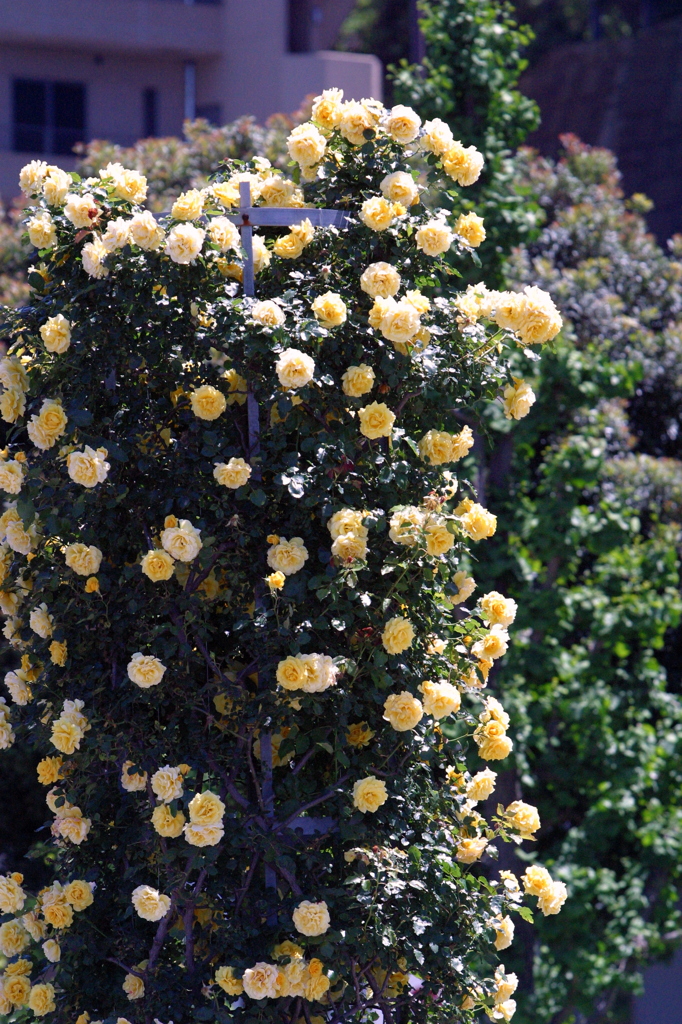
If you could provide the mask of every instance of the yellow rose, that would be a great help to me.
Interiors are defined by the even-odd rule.
[[[227,403],[225,397],[222,392],[210,385],[204,385],[190,392],[190,398],[192,411],[198,418],[211,421],[217,419],[225,411]]]
[[[496,530],[497,519],[495,515],[483,508],[480,504],[474,503],[470,509],[460,517],[460,523],[464,531],[471,539],[476,541],[493,536]]]
[[[265,580],[271,591],[281,590],[284,586],[287,579],[283,573],[278,571],[265,577]]]
[[[157,770],[151,777],[151,787],[157,798],[165,803],[169,803],[183,796],[183,774],[180,769],[180,766],[174,767],[168,765]]]
[[[370,111],[366,106],[358,102],[351,101],[344,104],[341,119],[338,125],[341,135],[354,146],[362,146],[366,140],[364,133],[365,131],[374,129],[376,122]]]
[[[402,171],[398,171],[388,175],[381,181],[380,186],[382,193],[384,197],[394,202],[398,202],[407,208],[419,201],[419,190],[412,175]]]
[[[483,156],[472,146],[465,148],[461,142],[455,140],[450,144],[442,155],[442,161],[445,172],[462,186],[467,186],[475,183],[480,175],[484,162]]]
[[[278,378],[283,387],[295,389],[305,386],[312,380],[315,370],[315,362],[309,355],[292,348],[283,351],[278,359],[275,367]]]
[[[128,973],[125,977],[122,987],[130,1002],[144,997],[145,992],[145,987],[143,979],[136,975]]]
[[[230,250],[240,251],[241,245],[241,236],[236,226],[227,217],[215,217],[208,223],[208,234],[211,241],[222,252],[226,252]]]
[[[64,761],[60,758],[43,758],[43,760],[38,762],[36,770],[38,774],[38,781],[43,785],[53,785],[61,776],[61,766]],[[8,911],[4,910],[1,912],[5,913]],[[0,903],[0,910],[2,908]]]
[[[30,944],[30,935],[18,920],[11,920],[0,925],[0,951],[6,957],[13,957],[23,952]]]
[[[396,269],[388,263],[378,262],[369,265],[362,274],[360,280],[361,289],[372,298],[380,297],[385,298],[393,297],[398,291],[400,287],[401,279]]]
[[[100,589],[98,580],[96,576],[91,576],[86,580],[84,588],[85,593],[99,593]]]
[[[281,326],[285,321],[285,314],[280,305],[276,302],[272,300],[265,300],[254,303],[250,312],[251,317],[257,322],[264,326],[275,327]]]
[[[424,133],[421,139],[421,144],[426,150],[438,155],[442,155],[454,141],[451,129],[445,122],[440,119],[436,118],[424,123]]]
[[[363,202],[359,215],[362,222],[370,229],[378,232],[386,230],[392,223],[395,218],[395,214],[394,205],[384,197],[375,196],[368,199]]]
[[[45,938],[47,931],[45,922],[39,920],[35,911],[33,911],[22,916],[21,921],[22,924],[35,942],[40,941]]]
[[[42,211],[27,222],[27,228],[31,245],[38,249],[48,249],[54,246],[57,241],[57,237],[54,222],[47,211]]]
[[[34,196],[41,191],[44,179],[48,171],[47,165],[45,161],[33,160],[22,167],[19,177],[19,186],[26,196]]]
[[[387,621],[382,634],[382,643],[384,647],[389,654],[398,654],[410,647],[413,641],[415,635],[413,626],[409,620],[401,616],[396,616]]]
[[[236,489],[246,484],[251,476],[252,470],[250,465],[240,458],[231,458],[227,464],[221,463],[215,465],[213,472],[213,476],[220,485],[232,489]]]
[[[483,219],[473,212],[466,214],[461,214],[455,223],[454,228],[455,234],[462,238],[473,248],[477,247],[486,239],[486,233]]]
[[[514,378],[514,384],[506,386],[503,393],[503,406],[505,418],[519,420],[529,414],[531,406],[536,402],[536,397],[531,386],[524,381]]]
[[[82,817],[82,813],[79,808],[68,808],[63,814],[60,807],[60,812],[52,826],[52,834],[60,836],[68,839],[76,845],[80,845],[88,836],[91,826],[91,820]]]
[[[90,446],[86,445],[83,452],[75,451],[70,453],[67,457],[67,468],[70,478],[76,483],[88,488],[92,488],[106,480],[111,465],[105,461],[107,451],[103,448],[93,450]]]
[[[326,140],[314,124],[307,122],[294,128],[287,139],[287,149],[291,158],[302,167],[311,167],[319,163],[325,153],[326,147]]]
[[[383,718],[390,723],[395,731],[409,731],[415,728],[423,716],[423,709],[421,703],[407,691],[400,692],[402,693],[389,695],[384,704],[384,713]]]
[[[560,332],[562,325],[562,319],[557,308],[548,293],[535,286],[527,286],[524,290],[524,300],[518,332],[524,345],[543,344],[553,339]]]
[[[49,637],[52,634],[54,621],[52,616],[48,612],[47,605],[44,603],[32,610],[30,614],[29,624],[31,629],[39,636],[44,639]]]
[[[110,163],[100,171],[100,178],[104,180],[108,178],[112,179],[115,195],[132,203],[137,204],[144,202],[147,195],[147,179],[137,171],[124,168],[120,163]]]
[[[77,194],[67,194],[65,199],[64,214],[69,221],[78,229],[88,228],[89,229],[93,227],[99,215],[99,211],[94,197],[90,194],[85,194],[81,196]]]
[[[523,838],[532,838],[533,834],[538,831],[541,825],[539,814],[537,808],[522,801],[517,800],[510,804],[504,811],[504,816],[510,826],[520,832]]]
[[[282,536],[278,542],[270,547],[267,554],[268,565],[274,570],[283,572],[287,576],[296,573],[303,567],[309,556],[308,551],[301,537],[295,537],[289,540]]]
[[[304,248],[303,244],[299,238],[290,230],[289,234],[283,234],[280,238],[275,240],[272,250],[275,256],[280,256],[284,259],[298,259]]]
[[[428,519],[424,528],[427,553],[432,556],[440,556],[444,554],[452,548],[454,544],[454,535],[449,532],[446,521],[433,516]]]
[[[141,561],[141,568],[144,574],[154,582],[164,581],[170,579],[173,575],[175,562],[166,551],[158,549],[148,551]]]
[[[239,187],[232,181],[223,182],[215,183],[212,187],[213,194],[220,204],[227,208],[239,205],[240,199]]]
[[[62,667],[66,664],[67,654],[67,642],[62,642],[54,641],[49,645],[49,650],[52,663],[58,666]]]
[[[496,936],[494,944],[496,949],[499,951],[503,950],[511,946],[514,935],[514,925],[509,915],[503,918],[499,917],[492,922],[496,932]]]
[[[276,966],[262,962],[257,962],[253,968],[249,968],[244,972],[242,982],[245,994],[256,1001],[265,998],[277,998],[283,977],[282,973]]]
[[[309,218],[306,218],[299,223],[292,225],[290,229],[290,234],[300,241],[303,246],[310,244],[313,240],[315,231]]]
[[[306,681],[307,675],[307,669],[305,661],[299,656],[288,656],[287,658],[279,662],[277,667],[276,674],[277,681],[285,690],[293,690],[302,689]]]
[[[72,906],[75,911],[81,912],[89,907],[94,901],[91,884],[83,880],[77,879],[66,885],[63,890],[63,894],[68,903]]]
[[[148,210],[134,214],[129,223],[129,236],[132,242],[140,248],[146,251],[153,251],[161,247],[165,238],[165,231],[156,221],[152,213]]]
[[[375,733],[365,722],[360,723],[354,723],[349,725],[347,730],[346,739],[349,745],[358,748],[368,746]]]
[[[386,130],[393,140],[402,145],[412,142],[417,137],[421,124],[421,120],[414,110],[404,105],[397,105],[392,108],[386,121]]]
[[[235,977],[233,966],[221,966],[216,972],[214,982],[230,996],[240,996],[244,991],[244,987],[241,979]]]
[[[26,895],[18,882],[10,875],[0,875],[0,911],[4,914],[17,913],[23,908],[26,897]]]
[[[283,996],[297,996],[304,997],[306,985],[310,978],[307,964],[300,958],[295,958],[281,969],[283,981],[280,993]]]
[[[356,560],[366,560],[368,548],[365,538],[354,534],[348,533],[340,536],[335,539],[332,545],[331,552],[333,557],[344,563]]]
[[[25,413],[25,394],[19,387],[11,387],[0,394],[0,414],[5,422],[13,423]]]
[[[498,592],[492,591],[485,595],[481,600],[481,609],[483,618],[492,625],[499,625],[506,627],[512,624],[515,619],[517,611],[517,603],[512,599],[508,599]]]
[[[64,551],[66,565],[79,575],[86,576],[94,575],[99,571],[103,555],[101,551],[93,545],[88,546],[78,542],[67,546]]]
[[[450,247],[454,239],[454,234],[443,219],[433,219],[418,229],[415,235],[415,241],[418,248],[429,256],[437,256],[447,251]]]
[[[195,189],[191,189],[181,194],[174,202],[171,209],[171,215],[175,220],[189,221],[196,220],[201,216],[203,211],[204,197],[202,192]]]
[[[254,272],[256,275],[270,264],[271,260],[271,253],[267,248],[264,241],[261,237],[254,235],[252,241],[254,265]]]
[[[425,713],[437,719],[446,717],[458,711],[461,704],[461,696],[458,689],[450,683],[443,681],[438,682],[424,681],[419,688],[423,696],[423,706]]]
[[[344,508],[334,513],[327,523],[327,527],[333,540],[345,534],[352,534],[362,538],[366,538],[368,534],[367,528],[363,525],[362,520],[367,513],[362,511],[355,510],[348,508]]]
[[[479,725],[474,734],[474,739],[479,749],[479,756],[485,760],[501,760],[507,757],[513,748],[513,743],[506,734],[506,729],[500,722],[492,720],[483,725]]]
[[[498,293],[488,291],[485,285],[481,283],[476,285],[469,285],[464,293],[459,294],[454,301],[455,307],[467,318],[474,321],[481,317],[490,317]]]
[[[24,392],[28,390],[29,386],[29,379],[25,368],[16,356],[3,357],[0,361],[0,382],[5,387],[9,389],[14,388]]]
[[[384,337],[392,342],[404,345],[412,341],[420,328],[420,314],[412,302],[404,298],[397,302],[392,299],[386,300],[379,326]]]
[[[190,820],[193,824],[206,825],[214,825],[222,823],[225,807],[224,803],[217,794],[207,790],[194,796],[188,806]]]
[[[183,830],[186,842],[191,845],[198,847],[214,846],[218,844],[222,839],[224,835],[224,827],[222,825],[209,825],[195,824],[190,822],[184,826]]]
[[[43,1016],[55,1010],[56,1006],[54,999],[54,988],[52,984],[48,983],[41,983],[33,986],[31,989],[28,1001],[28,1006],[33,1012],[35,1016]]]
[[[345,304],[339,294],[329,291],[317,297],[313,302],[311,306],[312,312],[323,327],[330,328],[338,326],[346,320],[347,310]]]
[[[310,977],[305,986],[305,998],[309,1001],[321,1001],[330,988],[330,979],[325,975],[312,975],[312,966],[314,961],[311,961],[309,972]],[[311,1019],[311,1024],[318,1024],[316,1017]],[[322,1021],[327,1020],[323,1016]]]
[[[391,437],[396,415],[383,403],[374,402],[369,405],[358,410],[358,415],[360,423],[360,432],[367,438]]]
[[[487,768],[474,775],[467,787],[466,794],[468,799],[474,802],[486,800],[493,793],[498,775]]]
[[[4,978],[3,988],[4,994],[14,1006],[23,1006],[27,1004],[31,988],[31,983],[29,978],[25,975],[11,975]]]
[[[533,864],[527,868],[521,879],[526,894],[541,897],[549,893],[553,884],[551,876],[547,869],[539,865]]]
[[[46,450],[53,446],[56,442],[65,432],[68,419],[62,407],[61,402],[50,399],[45,399],[42,404],[40,412],[37,416],[33,415],[27,426],[27,431],[31,440],[38,448]]]
[[[167,804],[162,803],[156,806],[152,814],[151,822],[156,832],[160,835],[166,838],[176,838],[181,835],[186,821],[184,814],[180,810],[176,810],[175,815]]]
[[[325,90],[313,101],[311,113],[312,118],[325,129],[331,131],[339,125],[343,116],[343,89],[333,88]]]
[[[478,658],[488,660],[495,660],[503,656],[507,652],[508,646],[508,634],[502,625],[497,624],[491,627],[490,632],[474,644],[471,649],[472,654]]]
[[[84,245],[81,252],[82,264],[84,271],[91,277],[95,279],[102,279],[109,275],[109,270],[104,262],[109,254],[109,252],[98,235],[93,235],[93,242],[89,242]]]
[[[421,510],[413,506],[407,506],[393,513],[389,522],[389,538],[395,543],[410,547],[414,546],[419,538],[420,532],[423,528],[425,517]]]
[[[23,470],[20,463],[15,460],[0,461],[0,489],[10,494],[16,494],[20,493],[23,483]]]
[[[558,881],[554,881],[549,890],[544,893],[539,897],[538,906],[544,916],[548,916],[558,914],[566,900],[568,895],[565,883]]]
[[[17,673],[10,671],[4,676],[4,681],[14,703],[21,706],[25,706],[32,701],[32,692],[26,681],[23,677],[23,673]]]
[[[45,346],[46,350],[51,353],[62,354],[67,351],[70,346],[71,340],[71,324],[62,314],[58,314],[53,317],[48,318],[46,322],[40,328],[40,334]]]
[[[163,547],[173,559],[184,562],[190,562],[197,556],[202,547],[200,532],[187,520],[180,520],[178,526],[166,528],[161,534],[161,540]]]
[[[498,700],[493,697],[487,697],[485,704],[485,710],[479,716],[479,722],[486,723],[493,720],[502,724],[505,729],[508,728],[510,720],[508,715]]]
[[[185,265],[192,263],[200,253],[205,239],[205,231],[187,222],[183,222],[172,229],[167,237],[164,251],[172,261],[178,264]]]
[[[105,232],[101,239],[103,246],[110,252],[124,247],[129,242],[130,236],[130,222],[120,217],[113,220],[108,224]]]
[[[49,206],[62,206],[70,189],[73,184],[73,180],[70,174],[56,167],[50,167],[48,173],[43,182],[43,193]]]
[[[301,688],[307,693],[321,692],[336,684],[336,670],[332,658],[326,655],[314,654],[308,654],[299,656],[305,666],[306,676]]]
[[[315,902],[304,900],[293,911],[292,918],[297,931],[301,934],[312,937],[321,935],[328,931],[331,922],[327,905],[325,901]]]
[[[165,917],[170,908],[171,901],[169,897],[148,885],[140,885],[133,890],[131,901],[139,917],[147,921],[156,922]]]
[[[267,207],[284,208],[299,207],[303,206],[303,194],[293,181],[285,179],[277,174],[271,174],[263,179],[260,186],[260,199],[263,206]]]
[[[354,806],[363,813],[374,813],[387,801],[388,795],[385,783],[373,776],[369,776],[355,782],[353,790],[353,798]]]
[[[372,390],[375,382],[375,375],[373,369],[366,364],[362,364],[350,366],[344,373],[342,377],[342,389],[345,394],[350,397],[360,397]]]
[[[488,844],[486,838],[462,838],[457,841],[456,846],[456,860],[462,863],[471,864],[480,858],[484,852]]]
[[[128,678],[144,690],[160,683],[165,673],[166,668],[157,657],[136,652],[127,666]]]
[[[139,773],[130,771],[134,766],[134,761],[127,760],[122,764],[121,781],[121,785],[124,790],[128,792],[145,792],[148,777],[146,772]]]
[[[506,972],[504,967],[501,963],[496,969],[495,974],[495,987],[494,1000],[496,1007],[508,1001],[517,989],[518,981],[516,974]]]

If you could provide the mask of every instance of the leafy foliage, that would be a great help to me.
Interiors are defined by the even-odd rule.
[[[517,26],[511,4],[481,0],[419,0],[420,26],[425,41],[426,55],[420,67],[403,63],[393,70],[395,99],[416,108],[424,119],[437,117],[447,121],[457,138],[471,141],[485,156],[487,166],[467,198],[484,219],[488,236],[480,254],[494,282],[499,285],[502,279],[502,263],[511,248],[533,233],[538,223],[531,195],[520,193],[514,182],[512,154],[538,124],[539,113],[536,105],[517,90],[518,78],[527,65],[521,54],[532,38],[531,30]]]
[[[682,463],[662,454],[680,454],[674,424],[679,406],[680,267],[645,232],[645,197],[622,198],[614,155],[566,137],[564,158],[556,164],[525,151],[517,161],[521,179],[547,213],[547,225],[535,243],[516,252],[507,269],[513,284],[539,283],[550,291],[568,322],[553,352],[543,351],[533,383],[538,402],[513,432],[494,408],[486,414],[491,439],[485,475],[492,504],[505,528],[483,552],[477,576],[498,581],[519,602],[519,627],[510,655],[493,684],[512,707],[518,738],[514,771],[500,781],[510,795],[521,782],[533,795],[543,822],[537,852],[569,885],[572,897],[564,917],[539,922],[537,938],[521,932],[515,965],[521,972],[519,1017],[525,1021],[627,1020],[629,994],[640,990],[642,966],[667,954],[679,931],[680,857],[682,850],[680,775],[682,704],[678,666],[680,494]]]

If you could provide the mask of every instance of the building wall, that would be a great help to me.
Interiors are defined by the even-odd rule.
[[[180,135],[186,108],[186,68],[190,64],[196,75],[196,103],[198,111],[210,109],[218,124],[249,114],[262,121],[275,112],[289,113],[298,108],[306,95],[334,86],[343,88],[347,98],[381,97],[382,73],[380,61],[370,55],[332,52],[289,53],[288,0],[226,0],[218,4],[194,4],[171,0],[61,0],[0,0],[0,194],[5,201],[16,195],[18,169],[37,154],[12,152],[12,83],[15,78],[84,83],[86,90],[86,141],[98,137],[128,146],[143,135],[143,89],[154,88],[158,96],[157,135]],[[309,9],[321,11],[312,39],[328,40],[352,0],[325,0]],[[58,162],[67,168],[74,161],[60,155]]]
[[[521,90],[538,101],[542,114],[542,126],[528,141],[544,154],[555,155],[559,148],[559,134],[572,131],[585,142],[611,148],[617,155],[626,193],[645,192],[654,202],[655,208],[648,217],[649,225],[663,243],[671,234],[682,231],[682,18],[667,19],[631,38],[566,45],[548,53],[522,79]]]

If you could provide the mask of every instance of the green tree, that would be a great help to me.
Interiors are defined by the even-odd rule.
[[[537,402],[518,426],[504,419],[498,406],[487,409],[488,452],[479,477],[504,527],[482,553],[477,573],[483,586],[493,582],[519,603],[518,627],[510,657],[494,675],[493,686],[512,707],[518,736],[514,769],[500,782],[507,800],[521,783],[538,805],[543,825],[536,848],[503,857],[506,866],[538,856],[569,884],[570,904],[564,917],[540,922],[535,936],[521,928],[515,964],[520,974],[520,1019],[528,1022],[627,1021],[630,995],[640,989],[642,968],[669,952],[680,929],[682,838],[681,756],[682,696],[679,668],[679,524],[682,520],[682,463],[666,456],[681,451],[673,425],[679,408],[681,369],[678,319],[682,310],[681,267],[646,234],[644,196],[624,200],[613,155],[566,137],[564,157],[556,164],[525,151],[516,162],[521,183],[547,212],[547,225],[535,243],[516,252],[507,269],[515,288],[537,283],[551,292],[567,321],[560,340],[524,373],[537,393]]]
[[[456,138],[469,140],[484,154],[486,163],[481,177],[468,195],[470,203],[484,219],[488,236],[481,250],[481,257],[496,285],[501,284],[503,260],[513,246],[528,238],[536,230],[538,218],[531,194],[521,194],[514,181],[513,153],[539,122],[539,112],[534,102],[521,94],[517,87],[519,78],[527,63],[522,53],[533,37],[531,31],[516,24],[511,3],[488,0],[419,0],[420,26],[424,39],[426,54],[420,66],[410,65],[405,61],[392,71],[395,101],[416,107],[423,119],[440,118],[449,124]]]
[[[314,108],[316,120],[293,131],[287,146],[300,166],[290,181],[260,161],[223,168],[207,189],[183,192],[162,220],[144,208],[146,178],[114,162],[84,181],[35,161],[22,171],[22,187],[35,201],[27,229],[40,245],[29,306],[7,313],[12,349],[0,366],[0,410],[11,425],[0,481],[10,500],[0,520],[5,636],[23,663],[4,679],[13,703],[0,708],[0,746],[22,745],[40,754],[55,853],[55,880],[35,895],[10,876],[0,878],[0,951],[15,964],[2,975],[2,1011],[74,1020],[83,1012],[111,1024],[116,1018],[295,1022],[314,1013],[360,1022],[378,1008],[387,1020],[474,1021],[479,1008],[509,1018],[516,981],[495,964],[513,929],[512,912],[531,919],[516,878],[490,882],[476,862],[497,840],[514,841],[537,830],[536,810],[519,800],[486,821],[474,808],[494,786],[493,772],[465,770],[471,732],[483,761],[503,760],[511,748],[504,708],[482,694],[477,653],[504,654],[509,607],[485,608],[460,623],[452,615],[467,549],[494,533],[495,520],[445,468],[461,459],[473,442],[457,411],[498,393],[518,336],[538,344],[556,335],[561,323],[549,297],[539,294],[518,305],[517,334],[491,321],[474,327],[461,319],[443,253],[469,254],[450,229],[459,205],[435,218],[422,206],[406,148],[420,132],[416,114],[391,118],[375,103],[339,105],[332,95]],[[231,214],[245,179],[257,204],[302,217],[290,230],[267,227],[253,241],[259,300],[243,294],[244,256]],[[541,869],[524,880],[546,915],[559,911],[566,889]],[[348,211],[347,225],[314,229],[317,206]],[[441,170],[434,164],[428,179],[442,189]],[[445,718],[455,724],[449,739],[439,727]]]

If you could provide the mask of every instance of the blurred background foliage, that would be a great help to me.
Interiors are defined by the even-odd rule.
[[[514,716],[515,767],[503,776],[501,798],[514,800],[518,783],[540,807],[543,825],[537,852],[569,885],[572,897],[561,916],[518,929],[513,951],[521,980],[520,1024],[625,1021],[644,966],[666,955],[682,937],[679,915],[682,851],[682,648],[679,547],[682,512],[682,238],[673,238],[664,250],[646,232],[647,197],[622,195],[614,155],[567,136],[558,162],[517,148],[536,123],[536,108],[516,90],[526,60],[561,42],[635,30],[644,5],[520,0],[515,11],[537,34],[514,26],[512,7],[489,0],[425,1],[422,41],[415,37],[408,0],[359,0],[342,33],[341,46],[372,51],[392,65],[392,98],[415,106],[423,118],[442,117],[467,144],[474,143],[486,152],[487,168],[472,204],[485,216],[489,237],[484,259],[511,288],[535,283],[551,292],[567,323],[560,339],[535,365],[536,405],[521,423],[509,423],[496,405],[481,411],[475,471],[481,496],[506,525],[473,568],[482,592],[494,586],[520,603],[512,653],[490,682]],[[152,208],[163,211],[183,188],[202,184],[223,158],[265,155],[278,167],[286,164],[284,140],[292,124],[306,118],[306,107],[291,117],[278,116],[262,127],[247,118],[217,129],[201,121],[186,125],[185,139],[149,139],[125,150],[97,141],[82,149],[79,170],[85,176],[114,159],[149,176]],[[3,802],[0,842],[16,867],[43,815],[25,781],[34,772],[18,752],[3,764],[3,784],[14,803]],[[25,296],[23,274],[30,257],[11,211],[0,224],[0,291],[4,302],[20,305]],[[519,853],[506,849],[501,867],[521,868],[528,844]],[[651,17],[681,13],[682,2],[661,0]]]

